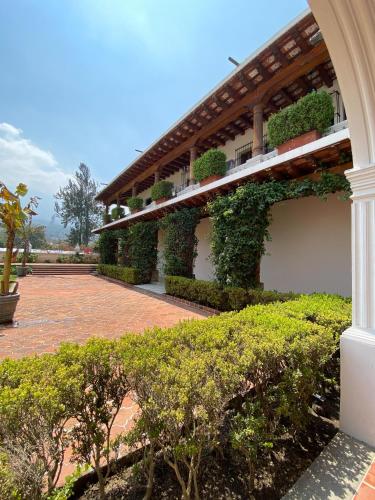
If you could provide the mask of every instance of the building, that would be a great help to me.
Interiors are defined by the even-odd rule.
[[[330,55],[313,14],[307,10],[244,61],[103,189],[96,198],[106,206],[107,212],[111,206],[125,206],[128,198],[135,195],[143,199],[144,208],[136,213],[128,213],[122,218],[100,227],[96,231],[122,228],[140,221],[162,218],[167,213],[184,207],[203,206],[215,196],[225,193],[250,180],[262,181],[268,179],[297,179],[314,173],[322,162],[335,172],[343,172],[352,167],[350,139],[343,100]],[[265,288],[283,291],[309,292],[318,291],[351,295],[350,251],[351,245],[350,218],[350,202],[339,200],[337,195],[330,195],[326,202],[312,197],[278,203],[272,207],[271,241],[267,245],[267,253],[262,259],[260,273]],[[292,103],[311,91],[325,89],[331,95],[335,110],[334,122],[324,136],[282,154],[268,146],[267,121],[271,114]],[[194,181],[192,165],[195,159],[210,148],[217,148],[227,154],[227,171],[224,177],[203,185]],[[198,251],[194,269],[195,276],[200,279],[214,279],[214,269],[210,260],[210,219],[206,217],[197,225]],[[174,184],[173,197],[159,204],[151,200],[151,185],[163,179],[170,181]],[[158,232],[158,275],[163,276],[163,231]]]

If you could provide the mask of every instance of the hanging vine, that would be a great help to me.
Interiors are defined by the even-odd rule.
[[[165,274],[177,276],[192,277],[194,260],[197,255],[197,245],[198,241],[195,235],[195,230],[199,220],[200,210],[197,208],[187,208],[167,215],[160,221],[160,228],[165,230],[164,269]]]
[[[268,228],[271,221],[270,208],[273,204],[283,200],[299,198],[314,195],[324,199],[328,194],[340,191],[350,195],[350,186],[344,175],[323,172],[318,180],[307,179],[288,181],[272,181],[261,183],[250,182],[238,188],[231,194],[219,197],[208,204],[208,211],[213,221],[212,246],[212,256],[218,282],[224,286],[228,285],[246,288],[251,288],[259,286],[259,277],[258,273],[260,261],[265,252],[265,242],[270,239]]]

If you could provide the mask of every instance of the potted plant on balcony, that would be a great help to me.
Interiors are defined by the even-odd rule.
[[[226,172],[227,167],[226,162],[226,155],[224,152],[217,149],[211,149],[207,151],[195,161],[193,166],[194,178],[199,181],[201,186],[208,184],[223,177]]]
[[[172,194],[173,187],[173,183],[170,182],[165,180],[161,180],[153,185],[151,189],[151,196],[152,200],[159,204],[164,202],[171,198]]]
[[[278,147],[278,154],[282,154],[320,138],[322,134],[332,125],[334,117],[334,109],[331,96],[325,91],[316,92],[314,91],[301,98],[295,103],[272,115],[268,122],[268,133],[270,144],[274,147]]]
[[[130,209],[131,213],[135,213],[140,211],[142,209],[143,205],[143,199],[139,197],[134,197],[136,196],[128,198],[127,203],[128,208]]]
[[[14,242],[17,230],[19,230],[25,222],[32,211],[31,207],[36,203],[36,199],[32,198],[28,204],[22,209],[20,198],[27,194],[27,188],[25,184],[19,183],[14,194],[0,181],[0,222],[4,225],[6,232],[6,250],[4,258],[3,276],[0,282],[0,323],[4,323],[12,321],[19,298],[19,294],[17,293],[18,283],[10,283],[11,267],[13,252]]]
[[[16,268],[18,277],[22,277],[26,276],[29,270],[27,266],[27,262],[30,261],[31,247],[30,240],[33,234],[34,234],[44,226],[32,226],[32,217],[38,214],[32,209],[37,207],[39,198],[35,196],[29,204],[29,212],[23,222],[19,231],[18,232],[21,237],[23,247],[23,251],[21,261],[21,265]]]
[[[111,219],[114,221],[124,217],[125,215],[124,209],[122,207],[116,206],[111,211]]]

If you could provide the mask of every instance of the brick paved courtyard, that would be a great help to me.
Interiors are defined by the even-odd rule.
[[[6,357],[20,357],[34,353],[53,352],[61,342],[69,341],[82,343],[93,335],[116,339],[128,331],[140,331],[155,326],[170,326],[184,319],[205,317],[207,315],[201,311],[188,309],[119,285],[91,275],[79,276],[33,276],[20,279],[20,288],[21,298],[18,304],[15,318],[17,327],[0,327],[0,359]]]

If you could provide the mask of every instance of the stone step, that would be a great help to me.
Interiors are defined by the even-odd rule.
[[[52,275],[56,274],[63,275],[75,275],[90,274],[95,271],[97,266],[92,264],[44,264],[31,264],[33,275]]]

